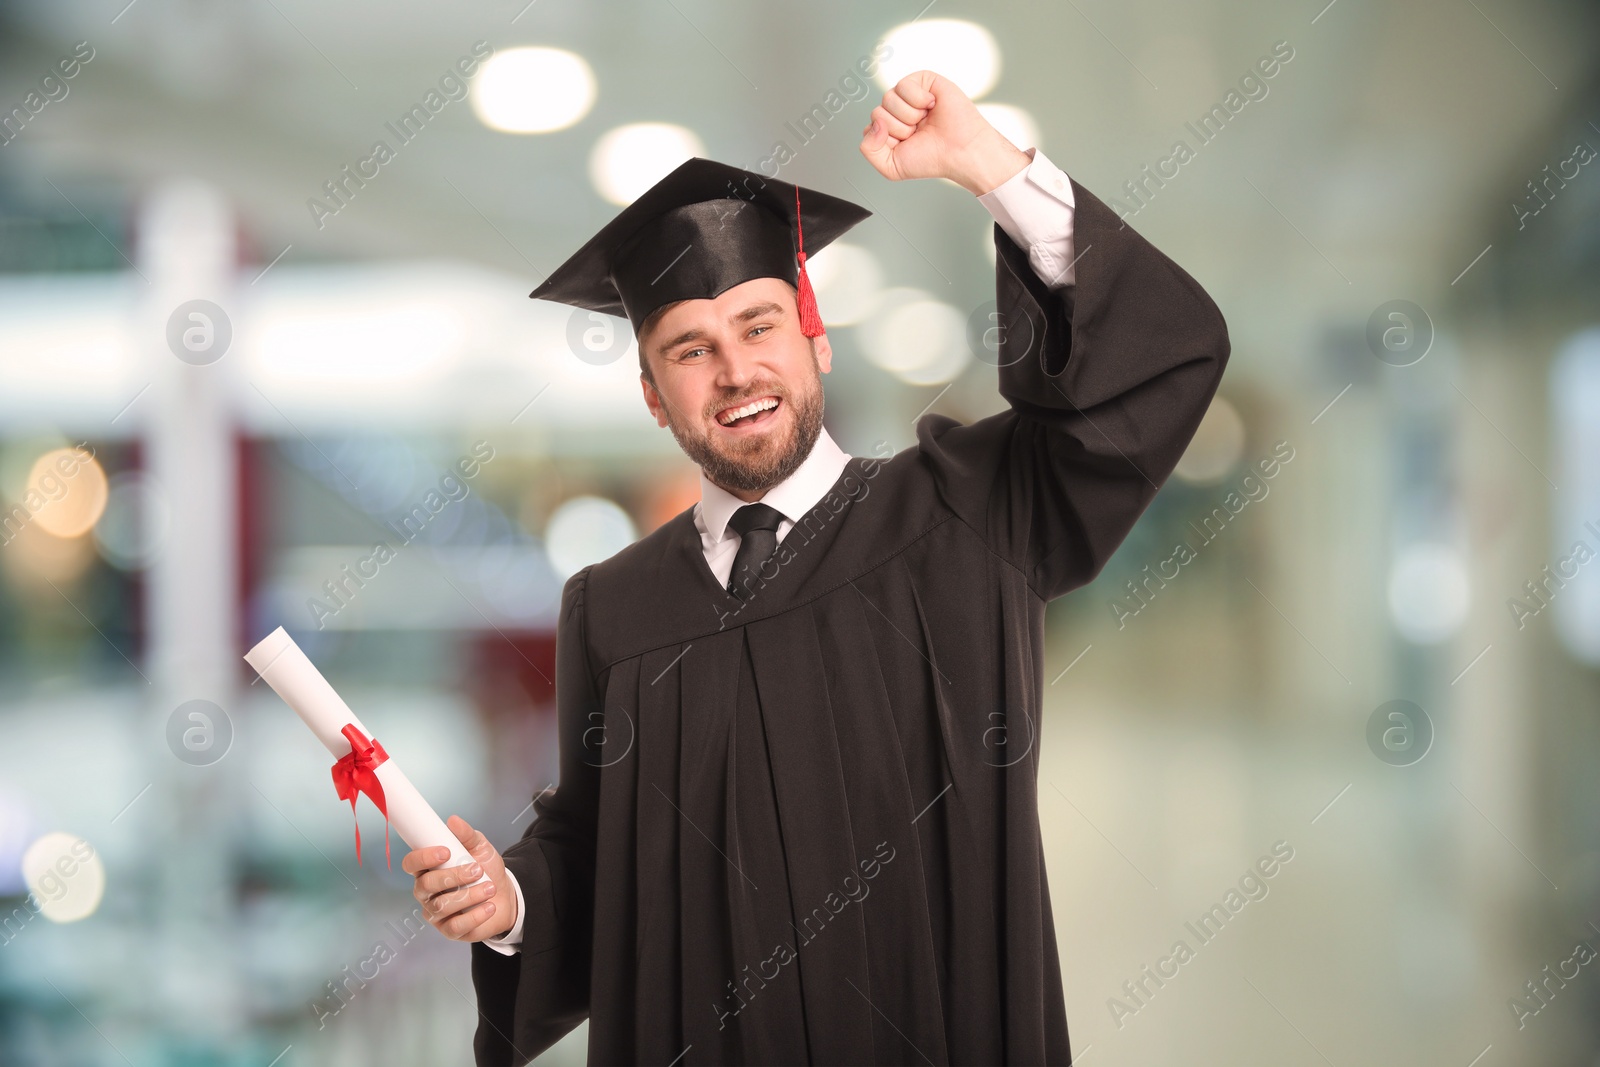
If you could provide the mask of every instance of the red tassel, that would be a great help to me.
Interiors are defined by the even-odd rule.
[[[807,257],[803,247],[803,227],[800,222],[799,186],[795,186],[796,205],[796,219],[798,234],[799,249],[798,254],[797,302],[801,328],[803,335],[812,338],[822,335],[826,330],[820,315],[811,281],[805,266]]]
[[[822,335],[825,331],[811,283],[805,268],[805,253],[801,252],[798,256],[800,267],[797,288],[797,298],[801,327],[803,335],[812,338]]]

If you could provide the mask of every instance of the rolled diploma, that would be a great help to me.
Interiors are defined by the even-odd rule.
[[[374,737],[281,626],[253,647],[244,658],[298,715],[337,760],[350,753],[352,747],[340,731],[351,722],[370,740]],[[450,858],[438,866],[451,867],[473,862],[473,858],[400,769],[392,755],[374,771],[383,788],[390,824],[413,850],[444,845],[450,849]],[[474,884],[488,880],[488,875],[481,875]]]

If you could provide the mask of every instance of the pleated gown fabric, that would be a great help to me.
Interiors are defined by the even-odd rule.
[[[999,387],[1009,409],[966,425],[933,413],[917,421],[915,447],[852,458],[828,495],[784,538],[748,603],[727,594],[706,565],[690,510],[565,584],[557,633],[560,786],[536,800],[534,823],[503,855],[525,894],[524,941],[513,957],[472,945],[478,1065],[523,1064],[588,1017],[590,1064],[1068,1064],[1072,1055],[1037,811],[1044,605],[1094,578],[1175,466],[1213,397],[1231,349],[1224,318],[1198,283],[1075,180],[1076,286],[1051,291],[1031,269],[1025,252],[995,225]]]

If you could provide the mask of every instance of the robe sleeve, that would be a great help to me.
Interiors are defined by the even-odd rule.
[[[563,590],[557,634],[555,691],[558,708],[559,786],[534,798],[535,818],[519,840],[502,851],[505,864],[518,881],[524,899],[523,936],[518,953],[506,956],[478,943],[471,945],[471,970],[479,1017],[474,1040],[475,1063],[481,1067],[521,1066],[575,1028],[588,1014],[596,830],[601,761],[584,748],[603,732],[602,706],[590,667],[585,629],[584,593],[589,567],[568,579]]]
[[[1030,267],[1026,252],[995,224],[999,388],[1010,409],[966,425],[943,415],[927,415],[917,422],[919,449],[946,504],[1002,558],[1023,572],[1031,590],[1047,601],[1088,583],[1098,574],[1178,462],[1216,391],[1231,349],[1226,324],[1215,303],[1193,278],[1120,219],[1113,210],[1074,180],[1075,285],[1052,291]]]

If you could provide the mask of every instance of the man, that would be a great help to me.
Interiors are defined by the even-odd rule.
[[[535,823],[503,854],[457,816],[449,822],[477,863],[443,870],[444,848],[413,851],[403,861],[436,928],[472,946],[479,1064],[523,1064],[588,1016],[591,1063],[1069,1063],[1071,1054],[1036,805],[1045,604],[1094,578],[1175,466],[1214,394],[1230,349],[1224,319],[1198,283],[1037,152],[1012,147],[949,80],[921,70],[885,94],[859,147],[887,179],[947,177],[977,195],[996,218],[999,387],[1010,409],[966,426],[936,414],[917,420],[917,444],[886,459],[847,457],[821,427],[822,381],[832,356],[797,248],[813,251],[867,214],[849,203],[703,160],[691,160],[634,203],[533,294],[630,317],[639,343],[645,404],[703,470],[701,503],[565,584],[557,636],[560,787],[537,798]],[[800,199],[794,246],[785,208]]]

